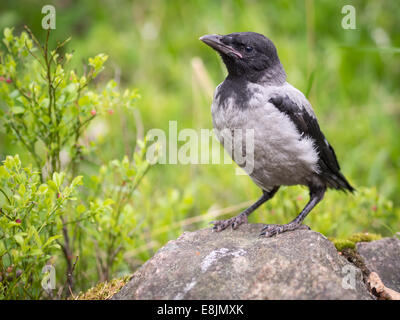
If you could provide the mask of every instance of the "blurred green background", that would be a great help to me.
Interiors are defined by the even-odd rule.
[[[314,229],[331,236],[342,236],[359,231],[368,231],[391,235],[400,229],[400,169],[400,23],[400,1],[314,1],[310,0],[256,1],[155,1],[95,1],[1,0],[0,5],[0,28],[15,26],[16,34],[27,24],[40,40],[45,37],[45,31],[41,29],[42,5],[53,4],[56,9],[56,30],[52,31],[51,43],[73,36],[67,47],[67,51],[74,50],[74,64],[79,67],[89,57],[101,52],[110,56],[99,82],[114,78],[123,87],[138,88],[141,98],[137,104],[137,117],[133,119],[118,111],[104,119],[100,126],[103,133],[96,156],[104,162],[131,153],[135,146],[136,138],[152,128],[160,128],[168,132],[168,121],[178,120],[178,130],[186,128],[211,128],[210,108],[213,88],[224,79],[226,72],[217,54],[198,40],[201,35],[212,33],[223,34],[240,31],[255,31],[268,36],[276,44],[280,58],[288,75],[288,81],[302,91],[307,92],[325,134],[336,150],[343,172],[359,191],[356,195],[349,196],[333,191],[327,193],[325,199],[304,221]],[[247,176],[235,175],[235,165],[211,165],[159,165],[152,169],[141,187],[140,212],[150,220],[150,228],[159,228],[158,239],[145,239],[132,254],[145,260],[164,242],[177,236],[185,229],[196,229],[205,226],[211,218],[200,218],[207,212],[235,214],[244,206],[239,204],[259,197],[260,191]],[[286,222],[295,217],[307,201],[307,189],[299,187],[284,189],[250,218],[251,222]],[[23,160],[29,162],[27,155],[4,134],[0,132],[0,153],[3,159],[7,154],[20,153]],[[356,30],[342,29],[342,6],[352,4],[356,10]],[[89,175],[94,164],[86,163],[86,171]]]

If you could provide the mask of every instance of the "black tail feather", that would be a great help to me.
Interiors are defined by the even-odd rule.
[[[328,187],[347,192],[353,193],[357,190],[352,186],[350,184],[341,172],[337,172],[334,174],[323,174],[322,176],[327,183]]]

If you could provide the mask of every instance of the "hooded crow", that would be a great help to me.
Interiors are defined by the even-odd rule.
[[[266,225],[261,231],[261,235],[268,237],[287,231],[309,228],[302,223],[307,214],[321,201],[327,188],[353,192],[355,190],[341,173],[339,164],[333,149],[320,129],[316,116],[309,102],[301,92],[286,81],[286,74],[278,56],[276,48],[272,41],[260,33],[243,32],[224,35],[205,35],[199,39],[219,53],[228,71],[228,76],[216,89],[212,105],[213,126],[218,138],[225,148],[223,131],[245,130],[253,129],[254,159],[250,170],[246,170],[247,166],[238,163],[262,190],[263,194],[254,204],[235,217],[227,220],[213,221],[215,231],[220,231],[230,226],[235,230],[241,223],[247,223],[247,217],[261,205],[274,196],[280,186],[303,185],[309,188],[310,200],[298,216],[288,224],[280,225]],[[245,152],[245,148],[241,147],[241,153]]]

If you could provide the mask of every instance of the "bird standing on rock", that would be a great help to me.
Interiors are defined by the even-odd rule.
[[[247,223],[247,217],[261,205],[274,196],[280,186],[303,185],[309,188],[310,200],[298,216],[288,224],[280,225],[266,225],[261,231],[261,235],[268,237],[284,232],[302,228],[309,228],[301,223],[307,215],[322,199],[327,188],[353,192],[355,191],[340,171],[340,167],[333,149],[320,129],[316,116],[309,102],[303,94],[286,81],[286,74],[280,61],[275,47],[271,40],[260,34],[252,32],[243,32],[224,35],[205,35],[199,39],[218,52],[227,68],[228,76],[216,89],[212,105],[213,126],[221,143],[224,144],[224,137],[218,133],[227,129],[228,131],[253,129],[254,135],[254,156],[252,169],[246,171],[263,193],[259,200],[235,217],[227,220],[214,221],[214,230],[220,231],[230,226],[235,230],[241,223]]]

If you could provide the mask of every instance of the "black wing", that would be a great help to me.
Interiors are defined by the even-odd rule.
[[[353,192],[355,190],[349,183],[340,171],[340,167],[333,148],[329,143],[320,129],[318,122],[315,116],[308,111],[305,107],[297,104],[286,95],[278,95],[273,97],[269,100],[277,109],[287,115],[295,125],[297,129],[302,135],[306,135],[312,138],[319,155],[318,165],[320,170],[319,174],[328,184],[330,186],[336,189],[347,190]]]

